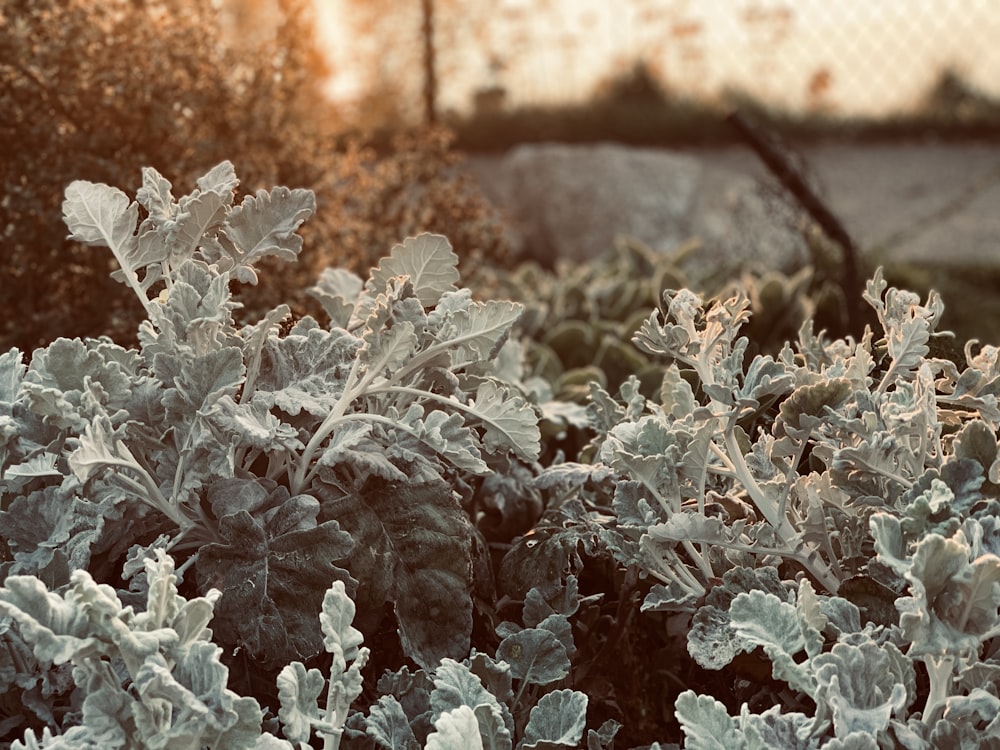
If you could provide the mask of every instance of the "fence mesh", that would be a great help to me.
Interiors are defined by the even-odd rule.
[[[392,88],[402,110],[419,113],[424,82],[422,8],[432,10],[436,106],[440,112],[466,116],[476,111],[498,111],[587,101],[641,64],[668,95],[715,102],[737,95],[790,114],[875,118],[906,116],[933,106],[965,119],[1000,97],[1000,2],[989,0],[671,0],[396,0],[380,23],[371,23],[335,51],[343,62],[334,66],[370,92]],[[366,74],[363,53],[364,48],[375,57]],[[338,0],[355,8],[342,16],[350,24],[358,5]]]

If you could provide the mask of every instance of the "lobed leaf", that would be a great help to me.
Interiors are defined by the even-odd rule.
[[[464,705],[474,709],[480,706],[488,706],[500,711],[500,705],[496,697],[485,688],[479,677],[466,666],[449,658],[444,658],[434,672],[434,689],[431,695],[431,708],[437,716]]]
[[[536,414],[529,404],[519,396],[510,394],[494,381],[486,380],[478,386],[472,412],[482,422],[484,429],[483,442],[488,451],[508,450],[528,461],[535,461],[541,453],[541,436]]]
[[[336,563],[346,558],[353,545],[351,537],[334,521],[271,536],[265,525],[244,509],[219,519],[219,531],[223,541],[201,546],[196,565],[197,579],[202,590],[210,587],[220,589],[223,595],[216,608],[215,624],[221,642],[243,646],[263,665],[278,666],[299,659],[311,658],[323,651],[323,639],[317,621],[325,595],[333,580],[350,580],[349,575]]]
[[[373,269],[365,290],[372,294],[378,294],[394,276],[404,276],[410,279],[417,297],[425,308],[433,308],[445,293],[456,289],[455,285],[459,278],[458,259],[446,237],[434,234],[422,234],[416,237],[407,238],[404,242],[393,247],[388,258],[383,259],[377,268]]]
[[[303,238],[296,233],[302,223],[315,212],[315,194],[309,190],[278,187],[270,191],[260,190],[254,195],[248,196],[229,213],[223,231],[231,245],[222,245],[228,257],[217,259],[222,271],[232,271],[235,278],[246,283],[257,284],[257,276],[252,264],[270,254],[286,261],[295,261],[302,249]]]
[[[512,677],[530,684],[546,685],[566,677],[570,671],[570,659],[565,647],[550,630],[530,628],[512,634],[506,637],[497,648],[496,658],[510,664]]]
[[[308,743],[311,737],[313,724],[321,718],[319,699],[326,685],[326,681],[319,669],[307,669],[299,662],[293,662],[283,667],[277,677],[277,686],[280,705],[278,716],[282,724],[285,737],[293,743]]]
[[[473,710],[467,706],[461,706],[451,711],[443,714],[434,723],[435,731],[429,734],[425,746],[425,750],[483,750],[483,744],[480,734],[479,722]]]
[[[357,657],[358,649],[363,641],[363,634],[352,626],[355,614],[355,604],[347,594],[344,582],[337,579],[327,591],[324,597],[320,619],[321,628],[324,634],[324,644],[327,651],[332,653],[338,648],[344,661],[352,661]]]
[[[524,731],[523,748],[537,748],[545,744],[569,747],[575,747],[582,737],[585,728],[588,697],[585,693],[567,689],[551,691],[541,697],[529,714],[529,720]]]
[[[675,714],[685,735],[685,747],[689,750],[729,750],[744,747],[744,739],[735,722],[726,710],[724,705],[710,696],[698,696],[690,689],[681,693],[675,701]]]
[[[373,617],[381,613],[386,602],[394,603],[402,644],[407,654],[423,667],[431,669],[444,658],[462,658],[468,653],[472,622],[472,528],[467,515],[455,498],[451,486],[442,479],[418,483],[388,481],[373,476],[357,492],[344,496],[327,485],[318,485],[319,491],[332,495],[324,503],[323,514],[336,519],[355,541],[348,568],[362,582],[355,599],[364,616]]]
[[[401,704],[393,695],[382,695],[375,704],[370,707],[369,716],[366,722],[366,732],[380,748],[387,750],[419,750],[420,746],[415,736]]]

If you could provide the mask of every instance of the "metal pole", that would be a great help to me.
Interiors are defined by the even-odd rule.
[[[424,86],[423,93],[425,120],[427,125],[434,125],[437,121],[436,102],[437,92],[436,66],[434,40],[434,0],[421,0],[422,14],[423,57],[424,75]]]

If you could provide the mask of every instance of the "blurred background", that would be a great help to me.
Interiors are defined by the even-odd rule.
[[[516,114],[547,109],[595,108],[624,99],[646,104],[658,128],[645,130],[640,122],[618,122],[616,135],[640,140],[701,139],[725,136],[709,122],[684,123],[685,108],[706,112],[738,103],[757,105],[787,119],[812,119],[811,126],[864,125],[884,132],[889,126],[936,124],[969,130],[993,123],[1000,86],[1000,8],[988,0],[795,0],[438,0],[314,0],[321,42],[332,67],[326,88],[346,116],[359,121],[374,118],[400,123],[435,118],[463,127],[476,146],[497,147],[499,142],[471,132],[491,119],[513,119]],[[253,26],[251,7],[262,10],[278,0],[234,1],[230,5],[244,9],[241,26]],[[590,133],[563,125],[563,135],[601,137],[596,120]],[[673,110],[674,124],[664,121],[664,109]]]
[[[245,192],[281,184],[315,190],[319,208],[304,230],[307,245],[299,264],[263,277],[260,287],[239,291],[248,316],[288,300],[301,315],[314,309],[303,290],[330,264],[365,273],[397,240],[426,230],[447,234],[463,259],[463,273],[510,266],[515,255],[509,216],[483,189],[482,170],[499,170],[502,156],[521,144],[548,141],[575,144],[604,142],[676,150],[704,149],[705,158],[729,148],[755,159],[724,116],[735,108],[753,117],[763,131],[824,164],[847,164],[841,152],[811,152],[815,144],[977,144],[970,163],[990,166],[973,193],[964,185],[915,223],[959,200],[969,204],[997,184],[994,144],[1000,127],[1000,8],[988,0],[593,0],[0,0],[0,232],[3,240],[0,273],[0,347],[30,351],[58,336],[108,335],[122,343],[132,342],[141,307],[109,276],[109,253],[67,242],[60,209],[64,188],[75,178],[111,183],[134,195],[144,166],[153,166],[173,182],[175,197],[190,192],[197,177],[225,158],[233,161]],[[840,187],[850,199],[850,174]],[[921,182],[911,192],[935,189]]]

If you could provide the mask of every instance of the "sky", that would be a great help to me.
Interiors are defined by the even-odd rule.
[[[439,14],[454,14],[468,22],[451,30],[446,40],[439,40],[439,100],[442,110],[468,111],[476,90],[495,85],[507,90],[507,104],[568,102],[588,97],[612,69],[620,69],[640,56],[652,62],[674,92],[711,97],[734,87],[769,102],[793,109],[818,108],[843,114],[885,115],[907,109],[932,85],[943,68],[952,68],[988,92],[1000,94],[1000,3],[995,0],[556,0],[436,0]],[[334,97],[349,101],[364,84],[353,62],[375,53],[383,65],[400,42],[361,38],[343,23],[343,0],[314,0],[336,74],[329,87]],[[402,14],[400,23],[413,28],[411,54],[419,49],[419,0],[394,0]]]

